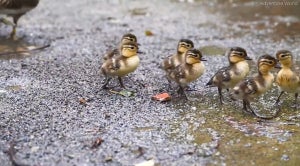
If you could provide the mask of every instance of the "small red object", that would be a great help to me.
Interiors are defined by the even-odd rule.
[[[167,101],[171,100],[171,96],[167,93],[162,93],[160,94],[159,94],[152,96],[153,101],[154,100],[161,101]]]

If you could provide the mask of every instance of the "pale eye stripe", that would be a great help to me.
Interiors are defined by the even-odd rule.
[[[261,60],[261,63],[267,63],[268,64],[273,63],[273,61],[267,60]]]
[[[131,45],[123,45],[124,48],[135,48],[135,46]]]
[[[232,51],[232,54],[239,54],[237,55],[242,54],[243,54],[243,52],[237,51]]]

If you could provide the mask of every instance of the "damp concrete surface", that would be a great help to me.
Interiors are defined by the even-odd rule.
[[[287,49],[293,52],[296,71],[300,66],[300,2],[291,0],[289,4],[245,0],[225,2],[216,0],[211,1],[197,0],[188,1],[166,0],[141,1],[133,0],[64,0],[41,0],[39,6],[20,19],[17,31],[18,41],[7,40],[12,27],[0,24],[0,135],[0,165],[105,165],[133,165],[147,161],[157,166],[170,165],[188,166],[193,165],[298,165],[300,161],[300,105],[293,105],[294,99],[293,94],[284,94],[280,107],[275,107],[274,103],[279,93],[275,84],[268,93],[251,104],[262,115],[271,114],[280,109],[279,117],[269,120],[264,120],[243,112],[241,102],[231,100],[224,90],[225,104],[221,106],[218,102],[217,89],[204,86],[219,68],[228,65],[225,53],[229,47],[238,46],[245,48],[252,59],[250,76],[256,72],[256,61],[259,56],[267,53],[273,55],[280,49]],[[202,52],[205,59],[206,73],[189,87],[195,91],[186,91],[189,100],[184,100],[176,93],[177,85],[173,83],[170,89],[163,72],[159,67],[162,59],[176,52],[177,41],[182,38],[190,38]],[[115,92],[121,91],[117,79],[110,83],[111,90],[101,90],[104,77],[99,72],[103,54],[117,45],[122,35],[129,32],[134,33],[138,38],[143,54],[139,54],[141,62],[137,70],[123,80],[131,94],[125,97]],[[170,102],[160,102],[151,100],[152,95],[168,91],[173,96]],[[21,52],[35,46],[41,46],[50,44],[50,48],[26,53]]]

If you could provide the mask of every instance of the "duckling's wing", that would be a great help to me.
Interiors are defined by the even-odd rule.
[[[119,50],[118,49],[114,49],[110,51],[103,56],[103,60],[105,60],[105,61],[114,57],[120,55]]]
[[[230,75],[230,67],[224,67],[220,69],[219,69],[206,85],[209,86],[209,85],[213,85],[217,86],[219,84],[223,84],[221,83],[230,81],[231,76]]]
[[[254,80],[253,78],[249,78],[247,79],[246,79],[239,84],[239,89],[247,95],[255,94],[256,93],[258,89],[257,85]]]
[[[162,65],[161,65],[164,70],[169,70],[174,69],[173,62],[173,58],[172,60],[173,55],[171,55],[169,56],[163,60]]]
[[[178,65],[177,68],[176,66],[174,70],[176,78],[180,78],[178,79],[182,78],[185,78],[186,74],[184,68],[181,67],[181,65]]]
[[[186,73],[185,72],[184,67],[183,69],[182,65],[178,65],[178,66],[171,70],[169,70],[168,74],[170,78],[176,81],[177,83],[181,78],[185,78]]]
[[[118,70],[120,67],[120,59],[118,58],[110,58],[112,59],[107,59],[109,60],[105,61],[102,67],[103,69],[111,72],[115,70]]]

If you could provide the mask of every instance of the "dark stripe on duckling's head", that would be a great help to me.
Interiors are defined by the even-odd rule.
[[[191,40],[187,39],[180,39],[179,43],[177,44],[180,45],[184,45],[188,48],[194,48],[194,44]]]
[[[137,48],[138,50],[138,44],[137,43],[132,41],[127,41],[129,42],[124,42],[121,47],[121,49],[126,48]]]
[[[194,48],[194,45],[192,41],[188,39],[182,39],[178,42],[177,51],[180,55],[181,54],[185,53],[188,49],[193,48]]]
[[[227,56],[238,56],[247,60],[252,60],[250,57],[249,58],[245,49],[241,47],[232,47],[229,52],[229,55]]]
[[[260,56],[258,60],[258,66],[262,65],[275,66],[277,64],[277,60],[272,56],[267,54]]]
[[[195,58],[200,60],[201,61],[207,61],[203,59],[201,51],[197,49],[193,48],[191,49],[190,49],[186,52],[186,56],[189,57]]]
[[[290,51],[286,50],[279,50],[278,52],[277,50],[276,57],[278,60],[285,59],[289,57],[293,58],[292,57],[292,53]]]
[[[126,34],[124,34],[122,38],[123,41],[124,39],[128,41],[137,42],[137,38],[134,34],[128,33]]]

